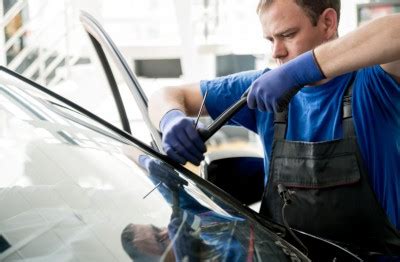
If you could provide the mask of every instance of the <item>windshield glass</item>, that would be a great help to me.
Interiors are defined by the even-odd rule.
[[[128,141],[104,127],[100,129],[92,120],[60,103],[49,103],[45,95],[36,96],[34,88],[22,84],[15,78],[15,83],[2,84],[0,90],[0,142],[1,146],[0,165],[3,171],[0,181],[0,261],[8,261],[37,259],[51,261],[77,260],[82,261],[141,261],[164,260],[168,261],[183,260],[241,261],[245,260],[260,261],[298,261],[305,258],[279,237],[251,219],[204,186],[200,186],[191,178],[192,174],[178,171],[148,150]]]

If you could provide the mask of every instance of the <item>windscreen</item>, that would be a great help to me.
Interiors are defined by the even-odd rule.
[[[191,178],[193,174],[178,171],[151,151],[122,137],[70,107],[36,91],[17,79],[0,86],[0,166],[2,170],[0,185],[0,261],[36,260],[51,261],[194,261],[202,260],[219,261],[299,261],[305,258],[276,235],[227,202],[217,193],[211,193],[206,185],[200,186]]]

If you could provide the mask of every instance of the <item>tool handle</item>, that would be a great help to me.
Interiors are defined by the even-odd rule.
[[[226,110],[217,118],[205,129],[198,129],[199,134],[202,139],[204,142],[206,141],[213,135],[230,119],[241,109],[247,104],[247,95],[249,91],[248,89],[241,97],[238,101]]]

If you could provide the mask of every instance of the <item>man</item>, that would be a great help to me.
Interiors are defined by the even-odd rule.
[[[165,88],[151,98],[149,109],[152,120],[162,133],[165,152],[176,161],[183,164],[187,161],[197,164],[202,160],[205,147],[189,116],[193,116],[198,112],[204,93],[208,90],[204,113],[214,118],[239,99],[250,86],[247,98],[248,106],[233,117],[229,124],[241,125],[258,133],[264,146],[265,158],[265,178],[266,188],[260,213],[281,224],[285,219],[280,209],[290,202],[280,200],[278,193],[291,198],[292,204],[286,208],[286,218],[290,226],[335,240],[344,241],[389,253],[400,246],[399,238],[400,220],[400,69],[400,15],[393,15],[380,18],[339,39],[337,32],[340,8],[340,0],[260,0],[257,10],[265,38],[272,43],[272,54],[279,67],[269,70],[246,72],[189,85]]]

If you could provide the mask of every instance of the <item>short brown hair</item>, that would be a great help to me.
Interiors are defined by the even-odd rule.
[[[296,4],[300,6],[310,18],[311,22],[314,26],[317,25],[318,20],[320,15],[324,12],[325,9],[329,8],[333,8],[336,12],[338,17],[338,22],[340,18],[340,10],[341,4],[340,0],[293,0]],[[257,14],[261,14],[260,13],[263,9],[268,7],[272,4],[274,0],[259,0],[259,2],[257,6]]]

